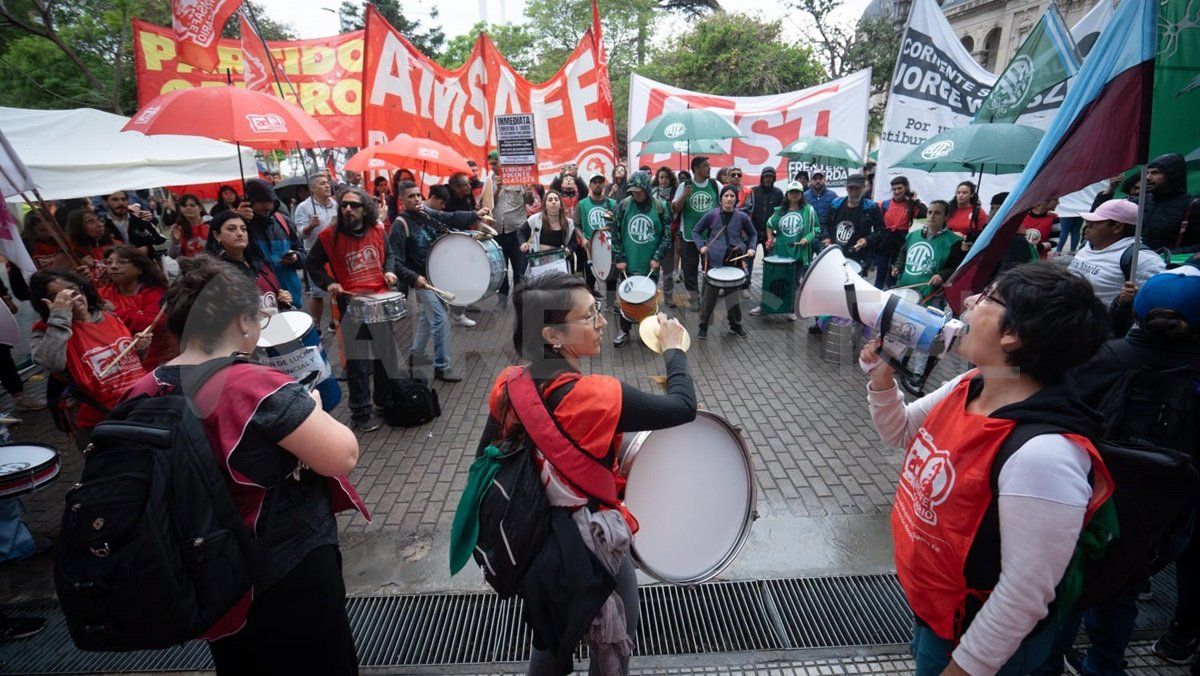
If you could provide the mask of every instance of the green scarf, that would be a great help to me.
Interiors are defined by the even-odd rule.
[[[1087,561],[1097,559],[1103,556],[1109,544],[1119,536],[1119,526],[1115,507],[1112,497],[1097,508],[1089,522],[1079,536],[1074,553],[1061,581],[1056,588],[1056,620],[1061,622],[1065,615],[1072,610],[1082,593],[1084,578],[1084,566]]]
[[[460,571],[471,558],[477,542],[479,527],[479,506],[485,491],[492,482],[502,465],[499,459],[503,453],[494,445],[489,445],[470,467],[468,477],[453,520],[450,541],[450,570],[452,576]]]

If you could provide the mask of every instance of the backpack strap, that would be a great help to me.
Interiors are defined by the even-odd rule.
[[[278,211],[274,211],[273,215],[276,221],[290,240],[291,237],[291,229],[283,215]]]
[[[1153,252],[1153,250],[1143,244],[1134,242],[1130,244],[1121,255],[1120,261],[1120,265],[1123,275],[1124,281],[1130,281],[1130,276],[1132,269],[1132,262],[1134,251],[1149,251]]]
[[[584,489],[602,504],[612,507],[619,507],[615,481],[611,470],[590,458],[589,454],[571,441],[548,410],[547,406],[528,371],[523,369],[508,378],[505,383],[506,390],[511,406],[532,442],[560,472],[577,487]],[[567,393],[563,392],[555,402],[556,406]]]
[[[990,472],[989,483],[994,495],[998,492],[998,479],[1004,465],[1013,454],[1034,437],[1046,434],[1064,434],[1072,432],[1062,426],[1049,423],[1024,423],[1018,422],[1005,440],[994,458]]]
[[[1180,225],[1180,228],[1176,239],[1174,248],[1180,248],[1182,244],[1182,241],[1189,227],[1190,215],[1195,209],[1198,203],[1200,203],[1200,198],[1194,198],[1189,204],[1183,215]]]

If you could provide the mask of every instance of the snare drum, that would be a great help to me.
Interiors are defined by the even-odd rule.
[[[747,278],[747,272],[740,268],[732,266],[723,266],[710,269],[706,272],[706,280],[709,285],[721,289],[732,289],[741,288],[744,284]]]
[[[437,239],[431,247],[427,264],[428,278],[431,285],[454,295],[454,299],[445,301],[454,306],[466,306],[480,301],[498,290],[506,274],[504,255],[499,245],[493,239],[477,239],[470,234],[462,232],[449,232]]]
[[[658,288],[654,280],[645,276],[631,276],[622,281],[618,287],[618,304],[623,315],[629,320],[636,323],[656,314],[658,310]]]
[[[9,498],[33,491],[56,478],[60,470],[57,450],[45,446],[19,443],[0,444],[0,498]]]
[[[593,233],[590,250],[590,263],[594,277],[601,281],[606,281],[612,272],[613,258],[610,231],[606,229],[602,229]]]
[[[632,553],[638,568],[662,582],[685,585],[698,584],[714,578],[733,562],[747,541],[755,515],[756,493],[753,463],[747,446],[740,433],[720,417],[707,411],[698,411],[695,421],[668,429],[637,433],[628,439],[619,456],[619,473],[627,479],[624,502],[640,525],[633,539]]]
[[[255,362],[271,367],[300,381],[313,383],[322,397],[322,408],[328,412],[338,405],[342,396],[341,388],[332,376],[330,366],[324,349],[321,345],[319,332],[310,315],[300,311],[285,311],[272,316],[266,328],[262,329],[255,353]]]
[[[536,278],[549,272],[559,272],[567,274],[571,272],[569,261],[570,253],[565,247],[538,252],[525,253],[527,264],[525,275],[530,278]]]
[[[382,292],[378,293],[351,296],[347,308],[348,315],[359,324],[374,324],[389,323],[403,318],[407,315],[405,296],[398,292]]]

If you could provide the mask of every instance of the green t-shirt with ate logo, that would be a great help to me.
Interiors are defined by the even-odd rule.
[[[630,199],[621,204],[620,251],[614,251],[614,258],[618,259],[623,256],[627,275],[650,275],[650,264],[661,244],[665,233],[669,233],[669,221],[663,221],[668,208],[655,198],[651,198],[641,205]]]
[[[693,229],[703,216],[719,205],[718,196],[718,185],[716,181],[709,178],[705,186],[701,187],[694,181],[689,181],[692,187],[691,195],[684,200],[681,220],[682,224],[682,236],[685,241],[691,241]]]
[[[577,226],[581,228],[584,239],[589,241],[597,229],[607,226],[604,216],[605,212],[616,210],[616,201],[612,198],[605,198],[597,203],[589,195],[578,202]]]
[[[897,286],[906,286],[926,282],[945,265],[955,247],[962,241],[962,237],[947,228],[930,238],[925,237],[926,228],[919,228],[908,232],[905,245],[904,266],[897,280]],[[923,298],[934,290],[927,284],[916,288]]]
[[[806,204],[799,210],[784,211],[782,207],[777,207],[767,223],[767,229],[773,233],[774,241],[774,256],[797,259],[806,266],[811,262],[812,244],[819,234],[819,221],[815,210],[810,204]],[[805,245],[798,244],[802,240],[808,240]]]

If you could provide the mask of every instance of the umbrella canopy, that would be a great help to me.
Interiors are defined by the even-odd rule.
[[[446,145],[429,139],[418,138],[403,134],[385,144],[376,147],[374,155],[375,158],[402,168],[441,175],[449,175],[457,172],[470,173],[470,168],[465,159],[458,152]]]
[[[959,172],[967,170],[973,173],[999,174],[1018,173],[1023,170],[1037,147],[1044,132],[1029,126],[1007,123],[979,123],[959,128],[949,129],[930,138],[912,150],[893,166],[919,169],[929,172]]]
[[[379,158],[376,156],[378,151],[383,145],[374,145],[360,150],[346,162],[344,169],[360,172],[392,170],[402,168],[397,165]]]
[[[715,155],[727,153],[718,140],[705,139],[676,141],[655,141],[644,144],[639,155],[650,155],[683,153],[705,155]]]
[[[177,90],[157,97],[141,108],[122,130],[141,132],[148,135],[169,134],[197,136],[238,143],[261,150],[287,149],[332,144],[333,138],[323,126],[301,108],[276,96],[252,90],[230,86],[215,86]]]
[[[298,175],[286,179],[274,185],[274,189],[279,200],[285,204],[289,204],[294,200],[298,200],[301,188],[307,191],[309,179],[302,175]]]
[[[863,160],[858,151],[848,144],[833,138],[821,136],[801,137],[782,151],[780,155],[785,158],[805,161],[817,164],[855,169],[863,166]]]
[[[738,138],[743,136],[739,129],[719,115],[709,110],[688,108],[665,113],[651,120],[630,139],[636,142],[671,141],[685,141],[689,140]]]

